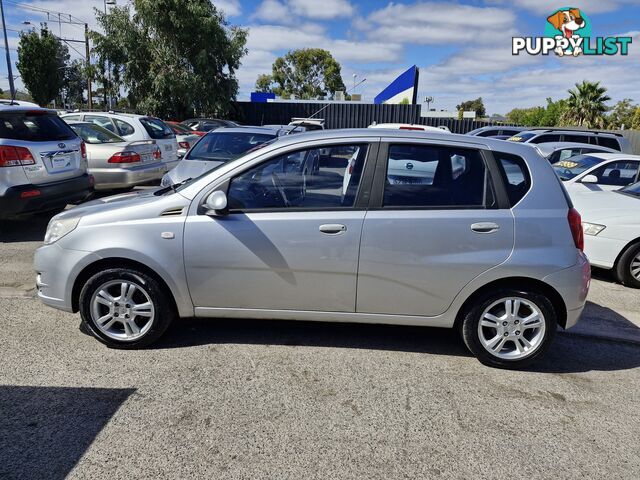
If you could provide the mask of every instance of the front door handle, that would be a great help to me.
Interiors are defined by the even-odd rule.
[[[347,229],[346,225],[340,224],[324,224],[319,227],[320,232],[321,232],[328,235],[338,235],[344,233]]]
[[[475,223],[471,225],[471,230],[477,233],[487,234],[488,233],[493,233],[499,230],[501,228],[498,224],[491,222],[478,222],[480,223]]]

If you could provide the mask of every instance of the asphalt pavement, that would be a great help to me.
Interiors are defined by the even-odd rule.
[[[43,307],[33,296],[32,256],[43,235],[47,218],[0,226],[0,479],[53,479],[210,478],[221,479],[377,479],[416,478],[640,479],[640,294],[612,282],[605,272],[597,272],[583,321],[574,329],[559,334],[546,359],[523,373],[486,368],[470,356],[455,331],[409,327],[236,320],[183,320],[175,324],[156,347],[140,351],[112,351],[80,332],[78,316]]]

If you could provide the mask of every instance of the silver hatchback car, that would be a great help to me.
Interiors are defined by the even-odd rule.
[[[116,348],[138,348],[154,343],[177,317],[245,318],[377,323],[458,328],[468,348],[485,364],[509,368],[522,367],[539,358],[550,345],[558,325],[567,329],[576,323],[584,307],[590,280],[590,266],[584,254],[581,221],[550,165],[529,147],[497,140],[447,134],[369,129],[315,132],[281,138],[181,185],[96,200],[55,216],[49,224],[44,246],[36,251],[38,297],[48,305],[71,312],[79,311],[86,327],[99,341]]]

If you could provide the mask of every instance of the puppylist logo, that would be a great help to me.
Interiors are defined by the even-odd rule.
[[[586,14],[577,8],[567,7],[557,10],[546,19],[545,37],[513,37],[512,42],[512,55],[519,55],[523,51],[531,55],[548,55],[552,52],[561,57],[568,56],[578,57],[580,55],[628,55],[629,46],[632,42],[632,37],[593,37],[591,23]]]

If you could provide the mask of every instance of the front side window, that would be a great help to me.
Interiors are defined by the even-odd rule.
[[[287,208],[305,208],[322,209],[345,208],[354,206],[367,152],[367,145],[338,145],[294,151],[268,160],[236,177],[231,181],[227,195],[230,210],[276,209]]]
[[[626,186],[635,182],[638,174],[638,170],[639,162],[629,161],[618,161],[602,166],[591,173],[598,178],[598,184],[612,186]]]
[[[102,116],[90,115],[85,115],[85,121],[93,123],[112,132],[113,133],[117,133],[113,124],[110,118]]]
[[[405,145],[390,145],[389,151],[383,203],[383,207],[457,207],[480,208],[495,206],[495,197],[487,168],[478,150],[444,146],[426,145]]]
[[[549,157],[549,162],[552,164],[562,161],[566,160],[574,156],[579,155],[583,152],[581,148],[568,148],[566,149],[562,149],[555,152]]]

